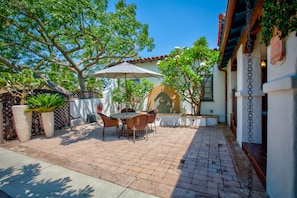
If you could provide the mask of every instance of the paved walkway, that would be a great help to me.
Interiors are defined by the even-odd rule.
[[[118,185],[96,178],[74,171],[49,163],[26,156],[25,155],[10,151],[0,148],[0,156],[1,160],[0,171],[0,189],[4,192],[0,193],[0,197],[3,198],[5,194],[2,193],[5,192],[7,197],[11,197],[15,198],[20,197],[91,197],[115,197],[128,198],[132,197],[153,198],[154,196],[141,192]]]
[[[248,160],[239,147],[232,139],[232,134],[226,125],[220,124],[214,127],[184,128],[175,128],[157,127],[157,133],[150,132],[148,142],[139,137],[135,143],[125,137],[117,138],[113,129],[107,129],[104,142],[102,140],[100,123],[94,123],[56,132],[54,138],[36,137],[25,143],[13,141],[0,146],[6,149],[0,149],[0,189],[13,197],[45,196],[54,197],[64,196],[69,197],[194,197],[247,197],[247,174]],[[253,197],[265,197],[265,190],[254,172]]]

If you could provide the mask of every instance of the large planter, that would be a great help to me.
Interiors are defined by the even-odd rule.
[[[42,122],[46,138],[47,136],[48,138],[53,136],[54,132],[54,112],[42,112],[41,114]]]
[[[25,108],[26,109],[29,107],[26,105],[13,105],[12,108],[13,115],[15,127],[18,138],[20,142],[26,142],[30,140],[31,138],[32,119],[32,112],[25,112]]]

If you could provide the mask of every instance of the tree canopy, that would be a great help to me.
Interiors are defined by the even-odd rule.
[[[38,1],[28,0],[0,0],[1,4],[0,11],[0,67],[2,71],[5,70],[29,68],[44,77],[49,78],[48,70],[56,71],[55,68],[64,68],[65,74],[64,79],[70,78],[72,80],[77,79],[72,84],[79,86],[81,90],[86,90],[86,77],[89,72],[118,63],[124,59],[137,56],[139,51],[146,50],[150,51],[154,48],[153,39],[149,37],[147,24],[142,24],[136,20],[136,4],[126,4],[124,0],[119,0],[116,4],[113,12],[108,5],[108,0],[66,0],[62,1],[58,0],[42,0]]]
[[[200,115],[200,108],[201,100],[204,94],[204,86],[206,82],[213,73],[212,67],[217,63],[219,56],[219,52],[208,48],[208,44],[205,37],[201,37],[201,38],[194,42],[193,46],[189,48],[185,46],[182,50],[178,47],[171,51],[168,57],[158,63],[158,67],[160,71],[164,76],[164,83],[170,87],[175,88],[180,95],[182,100],[190,103],[192,108],[195,115]]]

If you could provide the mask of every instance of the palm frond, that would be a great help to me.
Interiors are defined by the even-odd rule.
[[[39,94],[35,97],[31,97],[28,99],[26,104],[30,105],[26,111],[45,112],[49,112],[53,111],[57,108],[64,106],[66,104],[65,101],[64,97],[58,94],[50,94],[46,93],[48,94]]]

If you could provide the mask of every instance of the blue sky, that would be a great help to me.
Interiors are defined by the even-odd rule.
[[[220,13],[225,13],[227,6],[227,0],[126,0],[126,3],[130,4],[132,3],[137,5],[137,20],[142,23],[148,24],[149,28],[149,35],[154,38],[155,47],[152,52],[148,52],[145,50],[140,52],[140,56],[144,58],[169,54],[171,50],[173,50],[175,46],[184,47],[184,46],[191,47],[194,42],[201,37],[205,36],[209,44],[209,48],[218,48],[217,44],[218,26],[218,17]],[[114,3],[116,0],[111,0],[110,3]]]

